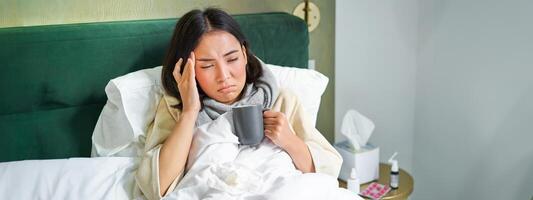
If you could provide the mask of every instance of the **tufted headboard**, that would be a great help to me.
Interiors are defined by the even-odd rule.
[[[5,28],[0,29],[0,121],[0,162],[29,159],[42,159],[76,157],[89,157],[91,149],[91,136],[98,117],[106,101],[104,88],[110,79],[137,70],[161,65],[166,50],[177,19],[162,19],[160,20],[148,20],[23,27]],[[308,58],[308,34],[306,24],[301,19],[286,13],[239,14],[234,16],[250,42],[252,51],[265,62],[280,65],[306,67]]]

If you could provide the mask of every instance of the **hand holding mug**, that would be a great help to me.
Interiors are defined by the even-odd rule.
[[[263,113],[264,128],[264,132],[265,136],[269,138],[273,143],[277,145],[283,149],[287,149],[292,143],[296,136],[293,132],[286,117],[284,113],[280,112],[272,111],[268,110]]]

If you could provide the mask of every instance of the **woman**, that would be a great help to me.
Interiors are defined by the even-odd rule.
[[[222,10],[210,8],[204,11],[194,10],[187,13],[177,22],[170,46],[163,64],[162,81],[166,93],[159,104],[155,119],[151,125],[146,139],[145,152],[136,175],[136,181],[144,196],[150,199],[159,199],[172,192],[186,171],[186,167],[195,127],[213,121],[236,105],[261,104],[270,111],[264,111],[265,136],[289,155],[295,167],[303,173],[325,173],[337,178],[342,160],[339,155],[324,138],[308,121],[297,98],[289,92],[278,89],[271,73],[252,53],[248,43],[235,20]]]

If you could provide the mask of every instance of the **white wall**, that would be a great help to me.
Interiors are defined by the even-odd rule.
[[[494,0],[450,0],[446,1],[432,0],[419,0],[420,11],[419,48],[417,78],[414,149],[415,199],[531,199],[533,194],[533,1],[523,0],[500,1]]]
[[[401,167],[410,170],[412,166],[413,130],[416,58],[417,38],[417,0],[392,1],[362,0],[336,0],[335,33],[335,120],[336,140],[341,139],[338,132],[342,118],[347,110],[354,108],[374,121],[376,128],[369,142],[380,146],[381,152],[381,159],[384,163],[395,150],[399,152],[399,162]]]
[[[336,0],[335,118],[337,132],[346,109],[355,108],[375,121],[377,127],[371,141],[383,149],[381,156],[383,162],[395,149],[400,152],[400,166],[411,172],[416,183],[412,199],[533,199],[533,1],[527,0],[498,1],[494,0],[420,0],[416,1],[368,0]]]

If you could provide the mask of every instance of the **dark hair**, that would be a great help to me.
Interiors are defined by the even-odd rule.
[[[170,45],[167,51],[166,56],[163,62],[162,77],[162,83],[166,93],[181,100],[177,84],[172,73],[176,63],[181,57],[183,60],[180,72],[182,74],[187,59],[192,51],[196,48],[201,37],[205,34],[212,31],[224,31],[233,35],[246,50],[247,57],[246,76],[246,83],[252,83],[256,82],[263,72],[260,62],[251,51],[249,43],[241,31],[237,22],[227,13],[219,9],[213,8],[208,8],[203,11],[197,10],[190,11],[180,18],[176,24]],[[205,97],[205,93],[197,83],[200,98]],[[172,106],[176,108],[182,109],[182,103]]]

